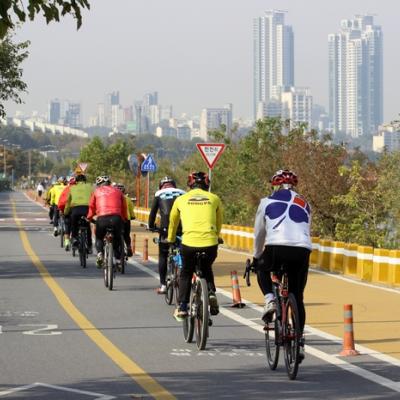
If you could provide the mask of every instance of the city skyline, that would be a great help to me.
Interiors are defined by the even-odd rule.
[[[315,103],[328,107],[328,57],[327,38],[329,33],[336,32],[340,21],[367,10],[377,12],[376,22],[384,29],[385,108],[384,121],[394,119],[398,112],[393,96],[400,82],[395,72],[399,63],[394,52],[397,29],[393,11],[389,12],[382,6],[371,1],[338,1],[333,8],[330,4],[323,5],[311,0],[307,8],[285,1],[253,1],[245,6],[222,0],[210,11],[213,3],[207,0],[193,7],[176,0],[169,1],[168,5],[156,0],[152,1],[153,10],[144,4],[134,6],[122,0],[118,7],[108,7],[104,1],[98,0],[85,15],[82,29],[77,32],[69,21],[47,26],[39,22],[28,23],[16,34],[19,40],[32,39],[31,54],[24,66],[24,79],[28,82],[30,94],[24,97],[26,105],[22,106],[6,104],[10,116],[17,109],[45,112],[48,100],[58,97],[69,98],[81,103],[86,125],[90,116],[96,113],[96,104],[102,102],[104,93],[119,89],[121,94],[121,104],[131,104],[145,92],[156,90],[162,94],[162,104],[173,104],[175,116],[185,112],[192,115],[199,115],[204,107],[218,107],[222,104],[233,103],[236,117],[249,117],[253,115],[252,54],[252,21],[272,7],[286,8],[286,18],[288,25],[292,26],[295,36],[295,86],[310,87]],[[107,33],[100,31],[106,20],[106,11],[108,17],[119,22],[118,27],[110,21]],[[70,55],[67,60],[57,56],[62,52]],[[151,15],[153,19],[151,24],[142,22]],[[179,8],[179,17],[173,17]],[[162,17],[167,17],[168,25]]]

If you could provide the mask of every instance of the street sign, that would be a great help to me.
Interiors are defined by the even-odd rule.
[[[83,173],[85,172],[88,166],[88,165],[89,164],[85,163],[81,162],[83,163],[78,163],[79,168],[80,168]]]
[[[135,174],[137,173],[138,166],[138,162],[137,157],[135,154],[130,154],[127,159],[130,170]]]
[[[157,166],[151,154],[149,154],[145,159],[141,165],[141,171],[144,172],[154,172],[157,170]]]
[[[223,152],[225,147],[225,144],[219,143],[197,143],[196,145],[202,157],[210,169],[212,169],[215,165],[219,158]]]

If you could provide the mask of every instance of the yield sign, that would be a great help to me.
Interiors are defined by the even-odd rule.
[[[219,158],[223,152],[225,147],[225,144],[219,143],[197,143],[196,145],[202,157],[210,169],[212,169],[215,165]]]
[[[78,165],[82,172],[85,172],[87,168],[88,164],[86,163],[81,162],[81,163],[78,164]]]

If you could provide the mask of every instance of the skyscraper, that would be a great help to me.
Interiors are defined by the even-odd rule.
[[[281,91],[281,87],[289,87],[294,86],[294,39],[292,27],[285,25],[284,20],[285,12],[277,10],[267,10],[265,15],[254,19],[253,41],[254,47],[254,117],[257,118],[257,110],[261,108],[268,109],[268,103],[275,102],[279,98]]]
[[[208,140],[208,134],[210,131],[217,130],[221,129],[221,125],[224,125],[226,128],[226,133],[229,137],[232,127],[232,104],[228,104],[221,108],[207,108],[203,109],[201,113],[200,124],[200,137],[204,140]]]
[[[329,53],[329,111],[334,133],[343,133],[355,137],[372,134],[382,122],[383,116],[383,71],[382,32],[381,27],[374,25],[373,16],[356,15],[353,20],[341,20],[341,29],[339,33],[328,35]]]

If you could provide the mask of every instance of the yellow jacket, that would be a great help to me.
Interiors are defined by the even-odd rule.
[[[72,208],[78,206],[88,206],[91,195],[93,191],[93,187],[91,184],[84,182],[77,182],[76,184],[71,186],[70,189],[65,208],[64,214],[68,215],[71,209]]]
[[[47,191],[46,193],[45,200],[47,204],[51,205],[51,199],[52,191],[54,187],[54,185],[52,185]]]
[[[65,185],[60,183],[56,183],[51,190],[51,197],[50,204],[53,205],[57,205],[58,203],[59,197],[60,199],[61,194],[65,188]]]
[[[134,207],[132,199],[127,195],[125,195],[127,208],[127,212],[128,220],[134,220],[135,218],[134,211]]]
[[[176,237],[176,233],[180,220],[182,224],[182,244],[192,247],[205,247],[217,245],[222,225],[222,206],[220,198],[216,195],[202,189],[196,188],[177,198],[174,203],[170,213],[168,236],[168,242],[174,242]]]

